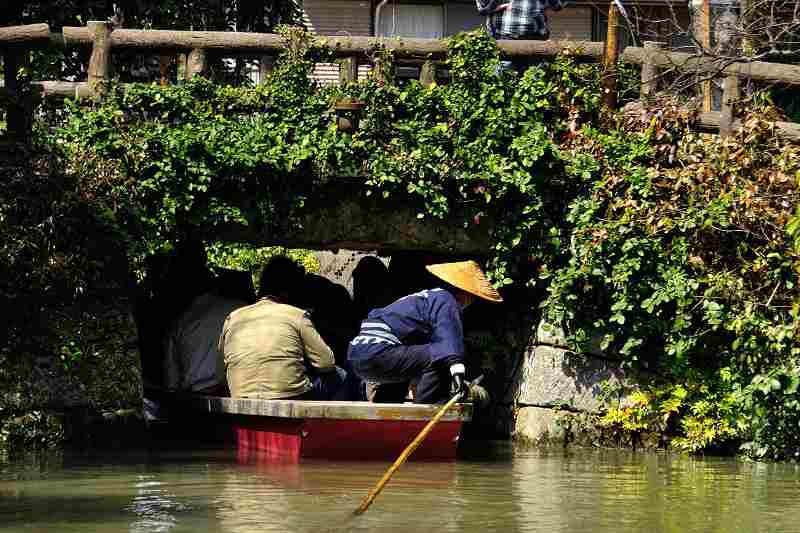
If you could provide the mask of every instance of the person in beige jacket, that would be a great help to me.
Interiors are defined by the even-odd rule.
[[[285,256],[274,256],[265,266],[261,275],[260,298],[255,304],[235,310],[226,319],[219,341],[219,347],[223,354],[224,365],[231,397],[245,397],[267,399],[294,399],[327,400],[334,398],[347,374],[335,366],[333,353],[318,333],[305,311],[290,304],[303,283],[304,269]]]

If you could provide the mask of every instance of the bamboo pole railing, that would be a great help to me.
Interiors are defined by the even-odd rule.
[[[102,97],[110,78],[112,53],[118,49],[158,53],[162,56],[182,54],[187,55],[185,75],[191,77],[205,73],[208,52],[231,56],[248,55],[260,58],[263,73],[272,68],[272,58],[288,46],[284,37],[273,34],[237,32],[115,29],[109,23],[92,21],[85,27],[64,27],[61,32],[52,32],[46,23],[0,28],[0,49],[5,65],[4,83],[0,84],[0,104],[7,109],[7,126],[10,136],[22,139],[29,135],[32,109],[29,99]],[[739,98],[740,79],[796,85],[800,85],[800,66],[754,61],[722,64],[717,60],[699,55],[666,51],[660,43],[645,43],[644,47],[627,47],[619,57],[624,62],[641,66],[641,98],[648,101],[657,91],[661,72],[668,69],[680,69],[725,79],[721,112],[706,111],[700,114],[700,126],[728,136],[740,125],[735,117],[734,106]],[[358,65],[368,61],[380,47],[391,52],[397,64],[420,65],[420,81],[428,86],[437,78],[437,64],[447,56],[447,40],[429,39],[320,36],[316,40],[329,46],[333,55],[340,60],[340,82],[348,82],[357,79]],[[17,68],[25,63],[29,50],[49,47],[92,47],[87,82],[33,81],[24,90],[16,76]],[[566,53],[581,59],[610,62],[605,43],[585,41],[520,41],[502,40],[497,42],[501,53],[507,59],[551,57]],[[781,136],[800,140],[800,125],[780,122],[775,125]],[[389,77],[383,65],[374,65],[377,76]]]

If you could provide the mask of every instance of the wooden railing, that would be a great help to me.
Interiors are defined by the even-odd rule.
[[[286,39],[276,34],[228,32],[114,29],[110,22],[92,21],[85,27],[64,27],[60,33],[52,32],[46,23],[0,28],[0,48],[5,64],[5,83],[0,88],[0,104],[7,108],[7,128],[11,137],[24,138],[30,130],[33,101],[38,98],[101,97],[110,77],[112,52],[116,49],[150,51],[163,55],[187,53],[186,78],[205,72],[207,51],[232,56],[246,55],[261,58],[262,66],[271,64],[270,59],[287,47]],[[744,62],[721,65],[717,61],[698,55],[666,51],[660,43],[645,43],[645,47],[627,47],[620,56],[625,63],[641,65],[641,98],[647,100],[657,93],[663,70],[676,69],[725,78],[721,112],[702,112],[699,121],[702,128],[728,136],[739,126],[735,118],[734,105],[739,99],[739,79],[800,85],[800,66],[760,62]],[[371,54],[380,46],[392,52],[396,65],[411,64],[420,67],[420,81],[428,85],[435,79],[437,66],[446,56],[447,41],[432,39],[319,36],[317,40],[328,45],[339,62],[340,82],[356,80],[359,64],[369,63]],[[23,88],[16,77],[18,67],[24,65],[30,49],[56,47],[91,47],[87,82],[36,81]],[[605,57],[607,66],[617,57],[608,58],[604,42],[576,41],[520,41],[502,40],[497,42],[501,55],[510,60],[537,57],[552,57],[565,52],[582,59],[597,61]],[[775,125],[780,135],[790,138],[800,138],[800,124],[779,122]],[[376,77],[386,76],[385,65],[373,64]]]

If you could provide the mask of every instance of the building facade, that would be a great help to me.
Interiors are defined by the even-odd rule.
[[[302,0],[306,22],[311,30],[320,35],[351,35],[441,38],[478,27],[484,23],[484,19],[477,13],[474,0]],[[672,35],[689,27],[689,5],[687,1],[669,0],[627,0],[623,2],[632,18],[631,31],[644,33],[653,37],[658,34],[676,40]],[[567,2],[566,8],[550,15],[552,39],[588,40],[601,41],[606,34],[608,2],[576,1]]]
[[[303,0],[304,22],[312,32],[319,35],[338,35],[422,38],[443,38],[482,26],[486,21],[477,12],[474,0]],[[690,33],[690,10],[687,2],[672,0],[628,0],[624,2],[630,18],[619,33],[621,46],[639,44],[645,40],[665,41],[672,49],[687,49],[693,45]],[[561,11],[550,14],[551,39],[568,40],[603,41],[607,32],[608,3],[588,1],[570,1]],[[338,79],[338,67],[332,63],[317,66],[315,76],[321,83],[335,83]],[[361,66],[360,74],[365,76],[368,66]]]

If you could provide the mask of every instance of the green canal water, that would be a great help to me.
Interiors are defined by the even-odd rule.
[[[0,531],[107,532],[151,532],[436,531],[647,532],[800,532],[800,466],[789,464],[757,464],[725,458],[701,458],[616,451],[516,451],[503,447],[491,451],[477,450],[458,463],[411,463],[402,467],[366,515],[351,519],[350,513],[389,465],[385,463],[306,462],[300,465],[240,464],[235,455],[224,451],[181,452],[137,451],[113,455],[42,455],[0,459]]]

